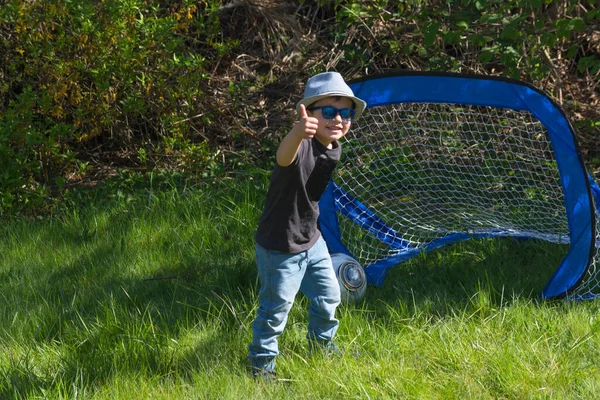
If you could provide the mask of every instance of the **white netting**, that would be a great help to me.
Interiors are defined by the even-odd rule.
[[[595,245],[596,250],[593,258],[588,270],[581,283],[570,295],[574,298],[587,298],[600,296],[600,218],[600,213],[598,213],[597,208],[595,208],[596,222],[596,247]]]
[[[525,236],[563,244],[569,244],[568,227],[562,189],[553,151],[544,126],[529,112],[487,107],[449,104],[407,103],[369,109],[355,122],[343,145],[344,155],[334,177],[335,182],[384,221],[415,248],[421,248],[433,240],[455,233],[474,235],[502,233],[507,236]],[[362,265],[368,265],[391,256],[400,251],[391,249],[375,236],[343,216],[338,215],[342,241]],[[594,262],[577,294],[584,295],[598,291],[597,268]]]

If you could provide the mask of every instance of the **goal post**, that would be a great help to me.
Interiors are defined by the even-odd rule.
[[[354,94],[368,103],[367,108],[344,139],[342,160],[320,202],[319,226],[332,253],[343,252],[362,263],[370,283],[381,285],[388,269],[425,251],[472,238],[508,236],[539,239],[568,245],[569,249],[540,295],[544,298],[589,298],[600,294],[600,272],[596,268],[598,233],[594,196],[600,198],[600,190],[586,170],[574,130],[560,106],[542,91],[529,84],[515,80],[489,76],[414,72],[370,76],[349,82]]]

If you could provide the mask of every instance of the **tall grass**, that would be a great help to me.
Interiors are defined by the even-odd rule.
[[[38,220],[9,220],[0,229],[0,398],[193,399],[284,398],[543,398],[595,398],[600,392],[600,303],[541,302],[536,298],[566,249],[536,241],[482,240],[466,242],[419,257],[391,270],[382,288],[370,287],[364,303],[339,307],[341,326],[336,340],[346,351],[340,358],[308,357],[305,344],[307,300],[299,296],[281,340],[277,383],[266,386],[249,378],[245,357],[256,307],[257,284],[253,252],[253,236],[264,196],[266,180],[261,175],[252,180],[224,182],[213,187],[188,187],[176,181],[136,181],[127,186],[95,191],[79,201],[75,199],[54,216]]]

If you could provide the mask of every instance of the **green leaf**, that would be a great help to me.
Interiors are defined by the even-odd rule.
[[[494,54],[492,52],[486,51],[482,51],[479,56],[480,61],[485,64],[489,62],[494,58]]]
[[[527,0],[532,9],[537,9],[541,7],[542,5],[542,1],[540,0]]]
[[[467,22],[465,21],[459,21],[456,25],[456,26],[465,30],[467,30],[469,27]]]
[[[437,34],[440,27],[440,23],[434,22],[427,26],[424,33],[424,37],[423,41],[426,46],[430,46],[434,44],[437,37]]]
[[[545,27],[547,20],[542,16],[538,16],[534,22],[534,29],[537,30],[541,30],[545,29]]]
[[[515,25],[509,24],[511,25],[508,25],[502,30],[500,34],[500,38],[511,40],[515,40],[519,38],[521,34],[519,30],[515,29]]]
[[[457,44],[462,42],[460,33],[458,32],[453,31],[449,31],[444,34],[444,42],[447,44]]]
[[[582,32],[585,30],[586,26],[586,25],[582,18],[576,17],[571,21],[571,24],[575,32]]]
[[[579,49],[579,45],[573,45],[569,47],[567,54],[567,58],[569,59],[573,59],[576,55]]]
[[[556,35],[552,34],[554,33],[544,32],[540,37],[540,43],[544,46],[551,48],[555,46],[557,41]]]
[[[479,34],[473,34],[468,36],[467,35],[467,40],[471,42],[473,46],[480,47],[485,45],[486,43],[486,39],[483,35]]]

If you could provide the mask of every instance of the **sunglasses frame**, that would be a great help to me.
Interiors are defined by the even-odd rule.
[[[352,121],[355,116],[356,112],[354,109],[346,108],[340,109],[330,106],[314,106],[316,107],[311,107],[306,110],[310,111],[321,110],[323,117],[327,119],[333,119],[339,114],[342,119],[342,121],[348,123]],[[349,118],[345,118],[342,114],[343,112],[349,114]],[[333,115],[329,114],[333,111]],[[327,112],[330,116],[326,115]]]

